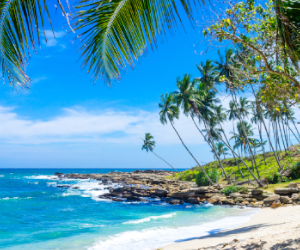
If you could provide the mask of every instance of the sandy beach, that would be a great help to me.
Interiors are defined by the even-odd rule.
[[[236,228],[211,235],[192,239],[178,239],[177,243],[158,248],[157,250],[187,250],[210,249],[273,249],[271,250],[280,249],[300,249],[300,206],[287,205],[289,206],[281,207],[276,209],[266,208],[262,209],[247,222]]]

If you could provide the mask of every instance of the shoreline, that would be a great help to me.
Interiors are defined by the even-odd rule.
[[[258,213],[251,217],[249,221],[237,227],[214,234],[205,236],[190,240],[182,241],[154,249],[152,250],[187,250],[210,249],[283,249],[279,247],[286,245],[290,247],[287,249],[300,249],[300,206],[288,205],[275,209],[267,208],[262,208]]]

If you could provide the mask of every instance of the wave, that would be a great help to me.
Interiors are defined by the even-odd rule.
[[[4,175],[0,175],[0,177],[6,177]]]
[[[53,175],[34,175],[30,176],[24,176],[24,178],[29,179],[46,179],[55,180],[59,180],[59,178],[57,176]]]
[[[123,250],[141,250],[139,249],[148,250],[153,249],[179,241],[183,241],[193,239],[212,234],[235,227],[248,221],[250,217],[259,211],[258,209],[250,209],[244,213],[243,216],[232,216],[212,222],[209,222],[198,225],[183,227],[176,228],[172,227],[158,227],[141,230],[137,231],[138,230],[129,231],[121,233],[104,238],[99,239],[99,241],[86,249],[90,250],[100,250],[104,249],[115,250],[119,250],[121,245]]]
[[[143,219],[131,220],[127,222],[122,223],[124,224],[138,224],[146,222],[150,222],[152,220],[162,219],[166,218],[170,218],[177,215],[176,213],[172,213],[168,214],[159,216],[151,216]]]
[[[31,199],[34,197],[6,197],[4,198],[0,198],[0,200],[10,200],[25,199]]]

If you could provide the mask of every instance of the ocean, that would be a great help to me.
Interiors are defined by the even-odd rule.
[[[106,186],[94,180],[59,180],[52,174],[56,172],[69,173],[104,173],[115,171],[130,172],[134,169],[0,169],[0,249],[13,250],[148,250],[169,244],[211,234],[240,225],[245,222],[258,211],[258,209],[223,206],[213,206],[209,204],[199,205],[184,204],[180,205],[171,205],[155,202],[148,203],[140,202],[115,202],[99,199],[98,196],[108,191]],[[75,185],[79,189],[72,189]]]

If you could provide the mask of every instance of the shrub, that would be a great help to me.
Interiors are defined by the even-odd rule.
[[[299,162],[295,164],[291,167],[290,168],[290,177],[293,179],[299,179],[300,177],[300,162]]]
[[[281,176],[278,172],[273,172],[275,173],[271,173],[267,176],[266,177],[266,181],[267,179],[268,183],[273,184],[284,182],[286,182],[288,180],[285,176]]]
[[[245,187],[241,186],[243,187],[238,187],[238,192],[242,193],[243,194],[247,194],[249,191],[247,187]]]
[[[197,186],[206,186],[210,185],[210,184],[208,180],[203,172],[204,171],[200,171],[196,176],[195,183],[196,181]],[[219,174],[217,170],[215,169],[205,169],[206,172],[210,179],[214,182],[216,182],[219,176]]]
[[[236,186],[229,186],[225,188],[221,191],[221,192],[227,196],[232,193],[234,193],[238,191],[238,187]]]
[[[221,191],[221,192],[227,196],[231,194],[232,193],[238,192],[240,193],[247,194],[249,192],[248,188],[244,187],[233,186],[229,186],[225,188]]]

